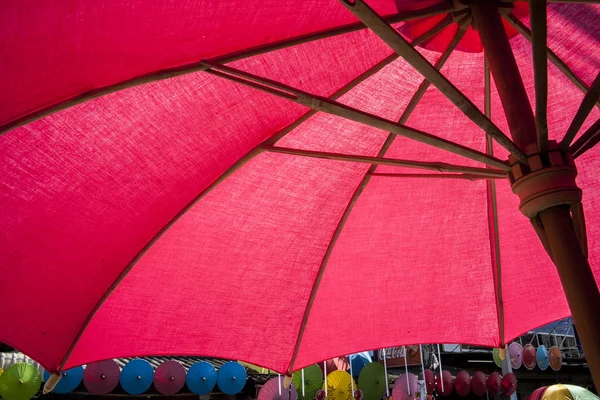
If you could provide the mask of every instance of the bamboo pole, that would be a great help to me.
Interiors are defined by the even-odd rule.
[[[585,246],[581,243],[575,230],[575,224],[568,208],[564,206],[552,206],[541,211],[537,217],[540,223],[540,231],[551,253],[551,257],[556,266],[576,325],[584,327],[585,332],[581,337],[587,359],[596,387],[600,387],[600,321],[597,317],[597,311],[600,307],[600,294],[588,262],[582,250]],[[505,88],[506,92],[501,97],[505,110],[515,112],[508,120],[514,140],[523,145],[536,144],[535,122],[533,118],[533,113],[525,112],[518,114],[505,103],[527,104],[523,98],[527,94],[518,90],[507,90],[523,85],[519,74],[506,70],[516,65],[496,4],[489,0],[474,0],[471,7],[473,15],[479,29],[480,36],[497,86]],[[530,130],[522,130],[526,126]]]
[[[568,149],[572,141],[587,118],[598,99],[600,92],[600,74],[599,72],[589,90],[584,97],[577,112],[564,137],[560,144],[561,148],[565,150]]]
[[[392,27],[362,0],[340,0],[347,8],[351,12],[373,31],[412,66],[416,69],[429,81],[435,86],[469,118],[479,126],[512,154],[521,161],[526,162],[526,157],[517,144],[514,143],[477,108],[472,102],[432,65]]]
[[[547,28],[546,5],[546,0],[531,0],[529,3],[532,31],[532,42],[534,66],[534,75],[536,107],[535,117],[536,117],[537,145],[539,153],[545,153],[548,148],[547,102],[548,92],[547,50]]]
[[[425,162],[377,157],[345,154],[318,151],[314,151],[264,145],[260,148],[265,151],[291,155],[332,160],[362,163],[366,163],[374,165],[384,165],[436,171],[443,172],[455,172],[466,173],[483,177],[502,178],[507,178],[507,173],[502,170],[486,168],[477,168],[457,165],[439,162]]]
[[[586,151],[595,146],[600,140],[600,119],[599,119],[579,137],[570,148],[570,151],[573,155],[573,157],[577,158]]]

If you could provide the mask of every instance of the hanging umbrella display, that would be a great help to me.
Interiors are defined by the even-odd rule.
[[[516,376],[512,373],[507,373],[502,377],[501,386],[501,393],[505,396],[510,396],[516,391],[517,383]]]
[[[508,350],[512,368],[514,369],[518,369],[522,366],[523,362],[523,348],[521,344],[516,342],[514,342],[509,345]]]
[[[428,394],[432,395],[435,389],[435,379],[433,371],[429,370],[425,370],[424,375],[425,385],[427,393]]]
[[[524,365],[526,369],[531,370],[535,368],[537,362],[536,355],[536,350],[534,346],[530,344],[526,344],[523,349],[523,365]]]
[[[326,399],[331,400],[353,400],[353,396],[352,387],[356,388],[357,386],[350,374],[345,371],[340,370],[336,370],[327,375],[327,379],[322,386],[326,393]],[[365,394],[365,399],[367,398]]]
[[[600,398],[583,387],[572,385],[558,384],[544,387],[537,389],[527,397],[527,400],[597,400]]]
[[[490,396],[495,396],[499,394],[501,389],[501,386],[502,378],[498,372],[493,372],[493,373],[489,375],[487,379],[486,384],[487,391]]]
[[[120,377],[120,371],[119,367],[115,361],[111,359],[107,360],[91,363],[86,366],[83,375],[83,382],[85,387],[90,393],[99,395],[110,393],[118,385]]]
[[[177,361],[173,360],[169,360],[162,363],[156,370],[154,374],[154,386],[158,392],[164,395],[171,395],[177,393],[182,389],[186,382],[186,369]]]
[[[83,367],[79,366],[62,372],[60,380],[54,389],[54,392],[61,394],[68,393],[73,391],[81,384],[83,376],[84,371]],[[50,373],[46,370],[44,373],[44,380],[47,381],[50,377]]]
[[[380,399],[386,391],[386,381],[387,379],[384,367],[380,362],[373,362],[364,367],[361,372],[358,379],[358,387],[363,393],[364,400],[375,399]]]
[[[213,365],[205,361],[201,361],[192,365],[187,372],[186,383],[191,392],[200,395],[204,395],[212,391],[217,381],[217,373]]]
[[[41,381],[41,377],[39,372],[33,365],[26,363],[16,363],[7,368],[0,376],[0,398],[7,400],[28,400],[35,396],[40,389]]]
[[[275,377],[268,380],[261,388],[258,393],[257,400],[297,400],[298,396],[297,389],[294,383],[291,384],[291,399],[290,397],[289,388],[285,388],[283,384],[283,379]]]
[[[294,372],[293,375],[292,380],[297,389],[299,396],[303,400],[313,400],[317,391],[323,386],[323,378],[320,367],[314,364],[300,371]]]
[[[247,376],[246,371],[238,362],[228,362],[219,368],[217,375],[217,385],[222,392],[229,395],[233,395],[238,393],[245,387]]]
[[[562,354],[560,350],[557,346],[553,346],[549,349],[548,356],[549,365],[553,371],[558,371],[561,369],[562,363]]]
[[[406,374],[401,375],[396,379],[392,393],[392,398],[398,400],[415,400],[419,392],[418,385],[418,377],[410,372],[407,376]],[[365,397],[365,399],[373,398],[374,399],[378,399],[382,397],[380,396],[378,397]],[[385,386],[384,389],[385,392]]]
[[[546,370],[549,366],[549,362],[548,351],[544,345],[541,345],[537,348],[536,353],[536,362],[538,367],[542,370]]]
[[[470,393],[471,389],[471,378],[468,372],[462,369],[456,376],[454,382],[454,387],[456,392],[459,396],[464,397]]]
[[[572,313],[596,384],[600,388],[600,295],[598,288],[600,253],[600,184],[598,74],[599,4],[540,2],[413,0],[283,0],[212,2],[113,2],[99,10],[84,0],[46,3],[33,8],[21,0],[5,0],[0,28],[1,71],[0,129],[1,269],[0,293],[15,299],[26,283],[37,290],[5,312],[11,323],[0,326],[0,340],[25,349],[55,375],[47,389],[69,368],[118,356],[184,354],[241,359],[284,374],[341,354],[410,343],[466,343],[501,348],[524,332]],[[59,306],[38,314],[41,302],[71,305],[67,317]],[[415,304],[443,311],[433,323]],[[340,297],[339,288],[360,288],[360,294]],[[267,319],[248,313],[248,298]],[[415,289],[435,284],[435,293]]]
[[[473,393],[477,396],[481,396],[485,395],[486,391],[486,378],[485,374],[481,371],[476,371],[473,375],[473,376],[471,380],[471,388]]]
[[[148,361],[140,359],[135,359],[130,361],[122,368],[120,376],[120,386],[129,394],[135,395],[146,392],[152,384],[153,380],[154,370]]]

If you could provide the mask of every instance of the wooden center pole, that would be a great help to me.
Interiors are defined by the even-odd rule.
[[[599,316],[600,304],[600,293],[586,256],[583,253],[575,231],[571,214],[567,206],[554,206],[540,212],[539,216],[573,317],[596,388],[600,390],[600,320]],[[513,140],[524,151],[532,148],[537,142],[535,119],[511,48],[498,11],[498,3],[493,0],[473,0],[471,8],[476,28],[479,32],[488,62],[501,99]]]

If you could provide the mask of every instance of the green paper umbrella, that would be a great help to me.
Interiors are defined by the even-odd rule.
[[[304,396],[302,395],[303,391],[302,386],[302,370],[293,373],[292,380],[296,388],[299,400],[310,400],[314,399],[317,391],[322,388],[323,380],[322,372],[318,365],[314,364],[304,369]]]
[[[502,362],[506,357],[506,349],[494,348],[493,351],[493,359],[495,363],[498,367],[502,367]]]
[[[5,400],[29,400],[39,391],[41,383],[41,377],[39,372],[33,365],[25,363],[17,363],[6,369],[0,376],[0,396]]]
[[[386,377],[384,366],[376,361],[365,366],[360,372],[358,380],[358,388],[363,391],[363,400],[377,400],[381,399],[386,390],[386,383],[387,375]]]

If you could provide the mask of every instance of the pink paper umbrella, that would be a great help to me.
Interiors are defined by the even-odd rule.
[[[263,385],[258,394],[257,400],[286,400],[290,399],[289,391],[291,387],[291,400],[297,400],[298,398],[296,387],[292,382],[290,388],[285,388],[283,384],[284,378],[282,377],[280,378],[273,378],[269,380]]]
[[[483,396],[486,392],[486,378],[485,374],[481,371],[476,371],[473,375],[472,379],[471,380],[471,389],[474,394],[478,396]]]
[[[418,380],[417,376],[411,373],[408,373],[408,380],[405,374],[400,375],[396,380],[394,386],[392,394],[392,398],[395,400],[414,400],[419,392],[418,385]]]
[[[518,369],[522,366],[523,362],[523,348],[521,344],[516,342],[514,342],[509,345],[508,349],[511,365],[513,369]]]
[[[186,372],[183,366],[178,361],[170,360],[162,363],[156,370],[154,376],[154,386],[158,392],[164,395],[170,395],[179,392],[184,386],[186,379]]]
[[[89,392],[95,394],[106,394],[112,391],[116,387],[119,382],[120,376],[120,371],[119,367],[115,361],[111,359],[107,360],[101,361],[88,364],[83,375],[83,381],[84,385]]]

